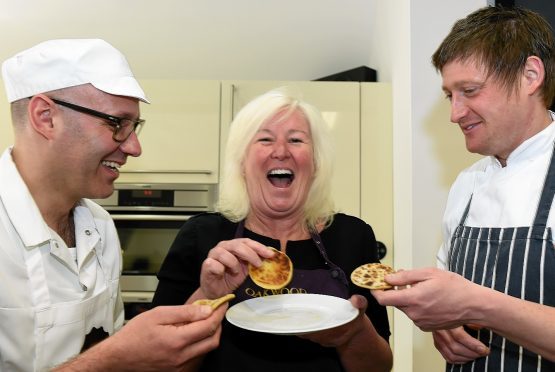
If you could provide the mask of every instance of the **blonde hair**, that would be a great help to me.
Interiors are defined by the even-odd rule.
[[[296,97],[285,88],[280,88],[261,95],[251,101],[240,110],[230,126],[225,155],[225,161],[220,189],[220,197],[216,209],[231,221],[237,222],[246,218],[250,211],[250,201],[242,168],[248,147],[256,133],[263,124],[280,112],[282,120],[287,119],[293,112],[299,112],[303,114],[309,124],[313,146],[313,157],[315,172],[304,208],[303,215],[306,226],[311,230],[315,230],[317,225],[322,224],[326,226],[332,223],[334,212],[334,205],[331,195],[331,181],[333,170],[333,147],[328,126],[318,109]]]

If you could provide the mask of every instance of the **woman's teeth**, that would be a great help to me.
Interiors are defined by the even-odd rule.
[[[282,175],[288,176],[292,175],[292,172],[290,170],[286,169],[274,169],[269,172],[269,175],[272,176],[276,175],[277,176],[284,176]]]
[[[269,180],[274,186],[279,187],[286,187],[290,185],[294,179],[294,175],[292,171],[287,169],[274,169],[269,171],[267,176]]]

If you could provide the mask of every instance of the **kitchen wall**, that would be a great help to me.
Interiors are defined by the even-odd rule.
[[[101,37],[107,39],[126,54],[136,74],[142,78],[173,78],[219,80],[310,80],[368,63],[370,52],[372,0],[302,0],[261,1],[245,0],[163,0],[156,2],[149,0],[118,1],[110,0],[81,1],[67,0],[51,0],[47,2],[36,0],[0,0],[2,11],[0,15],[1,59],[45,39],[59,37]]]
[[[395,207],[394,257],[397,267],[421,267],[435,265],[435,255],[441,240],[440,223],[449,186],[459,172],[477,158],[466,153],[463,137],[457,126],[449,122],[449,105],[441,89],[441,79],[431,66],[430,57],[456,20],[487,3],[483,0],[452,1],[439,0],[410,1],[410,30],[410,52],[403,56],[404,69],[393,70],[392,76],[394,97],[394,156],[397,160],[394,165]],[[442,371],[443,361],[434,348],[431,335],[412,326],[412,366],[405,365],[400,371]],[[397,312],[395,333],[396,341],[408,333],[404,327],[407,318]],[[401,360],[403,351],[396,349],[396,361]],[[398,70],[404,71],[399,79]]]
[[[441,80],[430,64],[430,56],[455,20],[486,4],[486,0],[291,0],[269,1],[239,0],[164,0],[156,2],[145,0],[126,1],[100,0],[85,2],[70,0],[53,0],[46,2],[38,0],[0,0],[0,60],[42,40],[59,37],[101,37],[107,39],[126,54],[137,76],[143,78],[174,79],[310,80],[362,65],[377,68],[380,81],[391,82],[393,88],[395,231],[394,265],[399,269],[434,265],[435,254],[440,242],[440,222],[449,185],[460,170],[476,158],[465,153],[463,139],[457,128],[449,123],[449,108],[440,89]],[[419,331],[402,313],[395,311],[395,371],[441,371],[444,363],[433,347],[430,335]],[[8,124],[7,105],[1,92],[0,97],[0,148],[11,142]]]

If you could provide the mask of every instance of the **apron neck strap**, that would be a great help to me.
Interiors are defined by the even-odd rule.
[[[555,142],[554,144],[554,150],[553,150],[547,174],[546,175],[542,192],[541,196],[539,200],[536,214],[534,222],[534,226],[545,227],[547,223],[553,200],[555,193]]]
[[[323,258],[328,262],[328,265],[330,263],[323,243],[321,238],[318,232],[316,231],[312,231],[312,230],[308,233],[310,233],[311,238],[316,245]],[[237,239],[237,238],[241,238],[244,236],[245,224],[245,220],[241,220],[238,224],[236,229],[234,238]]]
[[[463,214],[460,220],[459,225],[464,225],[465,222],[468,215],[472,199],[473,194],[471,194],[466,206]]]

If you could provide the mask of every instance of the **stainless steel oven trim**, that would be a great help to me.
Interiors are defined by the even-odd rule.
[[[175,183],[120,183],[116,182],[114,186],[115,186],[115,190],[140,189],[148,189],[171,190],[179,190],[202,191],[212,191],[217,188],[217,184],[201,184],[189,183],[185,184]]]
[[[156,239],[164,239],[163,245],[169,247],[169,243],[165,241],[167,236],[159,230],[168,228],[173,231],[195,215],[204,212],[213,212],[218,190],[218,184],[198,184],[116,183],[114,192],[108,199],[94,200],[108,212],[115,223],[117,229],[122,228],[126,231],[118,231],[118,234],[122,233],[126,240],[122,244],[122,249],[126,249],[125,244],[139,244],[135,242],[130,243],[129,234],[135,234],[134,229],[148,229],[152,226]],[[131,318],[137,309],[143,309],[151,303],[159,281],[156,276],[150,269],[145,271],[140,268],[135,270],[129,265],[131,269],[123,271],[120,281],[121,296],[126,306],[126,314],[129,311]],[[173,191],[173,204],[165,199],[158,203],[143,201],[139,196],[136,200],[132,200],[130,191],[139,189],[164,190]],[[127,250],[129,264],[133,263],[136,255]],[[157,254],[153,258],[158,266],[159,258]],[[141,239],[146,244],[152,244],[148,239]],[[124,262],[123,268],[127,267]],[[137,251],[142,254],[141,250]],[[122,205],[118,205],[121,201]]]
[[[174,170],[170,169],[166,170],[141,169],[140,169],[136,169],[138,170],[123,170],[119,172],[121,173],[136,174],[142,174],[146,173],[151,174],[205,174],[209,175],[213,173],[211,170]]]
[[[164,214],[167,212],[189,214],[196,212],[213,211],[217,196],[217,184],[149,184],[131,183],[129,184],[116,184],[114,192],[108,198],[102,199],[92,199],[110,212],[141,212],[157,214]],[[144,204],[146,205],[119,205],[119,198],[120,192],[131,190],[170,190],[174,192],[173,197],[173,205],[158,205],[160,206]]]
[[[167,215],[145,214],[111,214],[112,219],[116,221],[187,221],[192,215]]]
[[[138,291],[143,292],[153,292],[156,290],[158,283],[158,278],[154,275],[135,275],[131,274],[129,275],[123,274],[120,280],[120,285],[123,292],[134,292]]]
[[[122,291],[121,293],[122,299],[124,303],[151,303],[152,301],[154,296],[154,292],[138,291]]]

